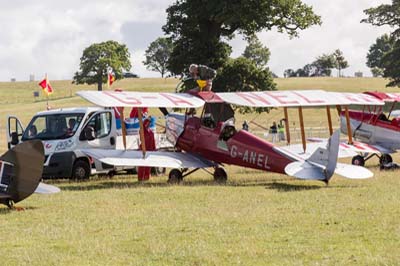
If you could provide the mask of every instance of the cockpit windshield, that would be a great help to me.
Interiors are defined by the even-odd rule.
[[[75,133],[83,119],[85,113],[71,113],[67,114],[63,113],[64,114],[56,114],[37,116],[34,117],[26,129],[22,138],[23,141],[35,139],[46,140],[60,139],[64,139],[72,137]]]
[[[212,128],[213,128],[220,122],[224,122],[230,119],[234,120],[234,112],[232,108],[229,104],[225,103],[206,103],[204,109],[202,120],[202,124],[207,127]]]

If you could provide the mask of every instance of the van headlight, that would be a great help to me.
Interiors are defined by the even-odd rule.
[[[67,140],[63,141],[60,141],[56,146],[55,151],[60,151],[68,149],[72,147],[73,145],[73,141],[71,140]]]

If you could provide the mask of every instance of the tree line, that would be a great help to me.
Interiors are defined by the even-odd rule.
[[[218,74],[213,87],[215,91],[238,91],[273,90],[277,87],[273,81],[274,75],[267,66],[270,55],[269,49],[260,42],[256,36],[257,32],[270,30],[274,28],[293,37],[297,37],[302,30],[314,25],[321,25],[321,17],[314,13],[312,7],[299,0],[286,1],[246,0],[231,1],[227,0],[216,1],[212,0],[178,0],[167,9],[167,20],[162,29],[166,35],[157,39],[150,44],[146,51],[144,64],[150,70],[159,72],[163,78],[166,75],[181,76],[187,74],[189,65],[193,63],[206,65],[217,70]],[[377,39],[370,49],[367,56],[367,64],[374,75],[391,78],[389,85],[400,85],[400,0],[392,0],[392,4],[381,5],[364,11],[367,17],[360,22],[379,26],[388,25],[393,27],[394,31]],[[80,62],[80,69],[74,75],[73,82],[77,83],[98,84],[98,89],[102,90],[102,84],[106,82],[109,69],[112,68],[116,79],[121,79],[123,71],[129,71],[131,67],[130,54],[126,46],[113,41],[108,41],[103,43],[93,44],[84,50]],[[330,76],[332,69],[338,69],[338,75],[342,76],[342,70],[349,66],[342,52],[338,49],[330,54],[324,54],[318,57],[312,62],[297,70],[287,69],[284,74],[288,77],[296,76],[301,77]],[[248,42],[246,49],[239,58],[231,58],[232,47],[228,44],[238,33]]]
[[[292,69],[286,69],[284,72],[284,77],[322,77],[331,76],[332,69],[338,69],[338,76],[341,77],[342,73],[341,71],[349,66],[348,62],[345,59],[341,50],[337,49],[331,54],[324,54],[316,58],[316,60],[311,63],[307,64],[302,68],[297,69],[296,71]]]

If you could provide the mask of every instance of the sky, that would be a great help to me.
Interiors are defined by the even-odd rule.
[[[0,0],[1,5],[0,14],[0,81],[9,81],[12,77],[19,81],[27,81],[32,73],[38,81],[47,73],[50,80],[71,79],[75,72],[79,70],[79,62],[84,49],[94,43],[113,40],[126,44],[131,54],[132,71],[142,77],[158,77],[160,73],[148,71],[142,63],[147,46],[157,38],[163,36],[162,27],[166,21],[166,8],[175,2],[171,0],[70,0],[66,1],[40,0]],[[269,68],[279,76],[283,76],[283,71],[289,68],[296,69],[314,61],[317,56],[340,49],[351,66],[343,71],[346,76],[353,76],[355,71],[362,71],[366,77],[371,75],[365,64],[368,50],[378,37],[392,30],[387,27],[376,27],[359,21],[365,17],[362,10],[385,3],[391,3],[391,0],[302,0],[307,4],[312,6],[315,13],[322,17],[322,26],[314,26],[299,33],[299,38],[290,38],[285,34],[279,33],[274,30],[257,33],[260,41],[271,50]],[[233,48],[232,57],[240,56],[246,45],[241,36],[236,36],[230,43]]]

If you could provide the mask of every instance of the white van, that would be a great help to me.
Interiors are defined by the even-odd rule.
[[[32,118],[25,130],[17,117],[13,116],[9,116],[7,122],[8,127],[7,134],[8,149],[24,141],[34,139],[38,139],[42,140],[45,150],[45,159],[43,173],[43,178],[63,178],[84,179],[88,178],[90,174],[103,173],[113,174],[117,169],[113,166],[102,163],[83,154],[80,150],[90,148],[115,149],[122,148],[122,138],[117,127],[117,123],[113,108],[89,107],[82,107],[80,108],[65,108],[39,112]],[[136,133],[136,136],[127,136],[127,148],[132,149],[138,149],[138,137]],[[158,135],[156,138],[157,146],[160,147],[160,141],[164,142],[163,136]]]

